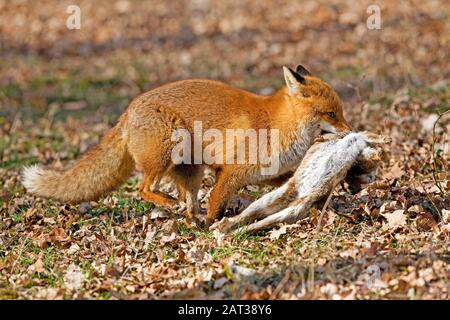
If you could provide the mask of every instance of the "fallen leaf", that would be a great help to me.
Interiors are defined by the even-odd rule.
[[[68,254],[72,255],[80,250],[80,248],[78,244],[75,243],[71,245],[67,251]]]
[[[168,243],[171,243],[175,241],[177,237],[175,233],[173,232],[169,235],[171,236],[162,236],[160,240],[160,242],[163,246],[164,245]]]
[[[349,258],[356,259],[357,256],[359,252],[360,251],[356,248],[351,248],[349,249],[348,249],[339,253],[339,256],[343,258]]]
[[[397,179],[401,177],[406,173],[397,161],[390,169],[386,175],[389,178],[393,179]]]
[[[221,230],[218,229],[214,229],[213,231],[213,235],[216,241],[217,246],[222,246],[224,240],[225,234],[219,231]]]
[[[67,289],[72,290],[77,290],[81,288],[84,280],[84,276],[82,271],[81,268],[73,264],[71,264],[67,269],[67,270],[64,277],[64,282]]]
[[[419,230],[428,231],[432,230],[434,234],[438,234],[440,230],[438,224],[433,217],[429,212],[419,212],[417,216],[416,223]]]
[[[56,228],[54,229],[53,229],[49,236],[51,242],[55,244],[60,244],[66,242],[70,240],[70,237],[68,236],[63,228]]]
[[[282,235],[286,234],[287,230],[287,225],[284,225],[277,229],[275,229],[270,231],[269,235],[269,239],[272,240],[279,239],[281,235]]]
[[[404,214],[404,210],[400,209],[401,210],[396,210],[391,213],[384,213],[383,216],[387,219],[387,223],[383,223],[383,229],[386,230],[394,231],[398,228],[404,226],[406,223],[406,215]]]
[[[45,271],[44,264],[44,263],[41,256],[39,256],[35,263],[31,265],[28,267],[28,271],[33,272],[41,273]]]
[[[151,211],[150,215],[150,219],[154,220],[157,219],[164,219],[169,217],[169,215],[167,211],[161,208],[157,207],[156,207]]]

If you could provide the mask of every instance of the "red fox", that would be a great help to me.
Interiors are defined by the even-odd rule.
[[[135,167],[144,173],[140,186],[140,194],[143,199],[163,206],[174,206],[177,200],[159,190],[159,181],[167,175],[177,186],[186,199],[188,217],[194,217],[199,210],[197,197],[205,167],[209,165],[216,173],[216,181],[211,192],[207,215],[207,225],[211,224],[226,207],[233,193],[248,184],[257,184],[267,180],[274,179],[296,169],[306,151],[321,132],[339,132],[352,130],[343,115],[343,105],[337,94],[327,83],[312,75],[300,64],[295,71],[283,66],[286,85],[271,96],[260,96],[217,81],[197,79],[172,82],[144,93],[133,99],[114,127],[108,131],[99,144],[90,150],[67,171],[57,172],[34,166],[25,168],[23,174],[23,184],[28,191],[36,195],[73,203],[95,199],[115,188],[131,175]],[[229,129],[279,129],[280,169],[275,174],[265,175],[260,173],[261,163],[249,164],[184,164],[175,164],[171,158],[173,150],[177,143],[173,138],[173,132],[182,128],[193,134],[195,121],[201,121],[204,129],[215,129],[223,132]]]
[[[271,227],[282,222],[293,223],[300,219],[307,217],[310,208],[329,194],[337,184],[345,178],[351,167],[356,164],[359,168],[358,176],[372,173],[381,159],[382,150],[373,147],[392,142],[389,137],[365,132],[352,132],[347,134],[345,133],[324,135],[320,140],[309,149],[295,173],[283,186],[263,196],[254,202],[239,215],[231,218],[225,218],[211,226],[211,230],[217,228],[224,233],[243,231],[252,232]],[[262,219],[256,222],[252,221]]]

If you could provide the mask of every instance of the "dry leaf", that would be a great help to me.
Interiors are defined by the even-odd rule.
[[[225,234],[219,231],[219,229],[214,229],[213,231],[213,235],[216,241],[217,246],[221,246],[223,245],[224,237],[225,239]]]
[[[171,236],[162,236],[160,240],[160,242],[163,246],[164,245],[168,243],[171,243],[175,241],[177,237],[175,233],[173,232],[169,235]]]
[[[397,179],[402,177],[405,173],[405,172],[398,162],[396,162],[389,170],[388,174],[387,172],[387,177],[394,179]]]
[[[404,214],[404,210],[396,210],[390,213],[384,213],[383,216],[387,219],[387,223],[383,223],[383,229],[386,230],[394,231],[398,228],[404,226],[406,223],[406,215]]]
[[[81,288],[84,280],[84,276],[82,271],[81,268],[73,264],[70,264],[65,274],[64,278],[64,282],[67,289],[72,290],[77,290]]]
[[[39,256],[35,263],[28,267],[28,271],[32,273],[34,272],[41,273],[45,271],[45,266],[41,256]]]
[[[269,233],[269,239],[273,240],[278,239],[281,237],[279,236],[286,234],[287,230],[287,225],[284,225],[280,227],[280,228],[272,230]]]

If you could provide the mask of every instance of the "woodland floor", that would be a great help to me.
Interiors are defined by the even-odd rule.
[[[365,24],[369,2],[326,1],[190,1],[77,1],[81,8],[82,26],[78,31],[65,29],[67,1],[0,1],[0,299],[60,298],[129,299],[191,298],[286,299],[449,299],[450,189],[449,157],[450,116],[437,117],[449,109],[450,93],[450,5],[448,1],[404,1],[382,5],[382,30],[368,30]],[[96,202],[68,205],[27,195],[20,182],[20,170],[25,165],[39,163],[45,166],[67,167],[112,126],[131,98],[143,91],[173,80],[196,77],[218,79],[254,92],[266,94],[283,85],[281,66],[301,63],[334,86],[345,103],[346,117],[355,129],[389,134],[393,139],[388,158],[383,164],[377,181],[353,196],[339,186],[326,213],[324,229],[316,232],[317,216],[313,211],[310,217],[295,225],[253,235],[244,233],[228,237],[185,225],[182,211],[167,212],[141,200],[137,191],[139,175],[130,179],[116,191]],[[240,191],[241,198],[256,199],[269,189],[256,186],[249,186]],[[206,208],[211,177],[207,177],[201,193],[202,206]],[[229,215],[241,211],[244,203],[235,201]]]

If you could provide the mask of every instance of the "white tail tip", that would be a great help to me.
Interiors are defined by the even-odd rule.
[[[43,177],[44,171],[43,169],[36,165],[31,165],[33,166],[24,167],[22,173],[22,183],[26,190],[31,193],[35,193],[38,192],[39,188],[39,182],[42,177]]]

